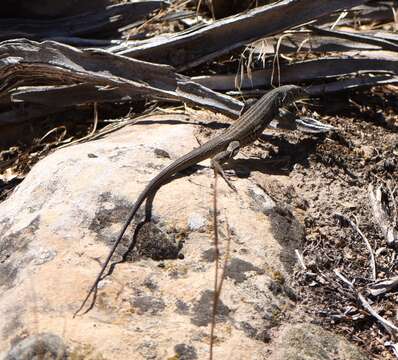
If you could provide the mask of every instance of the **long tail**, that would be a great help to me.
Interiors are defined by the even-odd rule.
[[[195,151],[191,151],[175,161],[165,168],[152,179],[139,196],[134,205],[126,221],[117,238],[92,286],[88,292],[83,302],[79,308],[74,314],[74,317],[81,311],[87,302],[91,294],[96,290],[97,286],[103,275],[114,253],[125,233],[129,225],[133,219],[141,205],[148,196],[155,191],[165,182],[178,170],[180,171],[191,165],[191,163],[185,160],[195,157],[194,163],[196,163],[196,157],[199,161],[207,157],[202,154],[198,157],[194,156]],[[91,305],[83,314],[87,313],[91,309]],[[186,164],[185,166],[181,167],[181,164]]]
[[[213,154],[223,150],[228,141],[222,141],[221,137],[216,137],[201,146],[201,151],[193,150],[176,160],[165,168],[152,179],[139,196],[134,205],[125,223],[116,240],[103,265],[97,277],[80,307],[74,314],[74,317],[82,310],[92,293],[96,290],[97,286],[103,275],[116,249],[124,235],[128,227],[142,204],[147,197],[155,191],[163,184],[169,180],[177,171],[181,171],[207,158]],[[87,313],[93,307],[91,306],[83,313]]]
[[[91,294],[93,293],[102,277],[112,257],[124,235],[127,229],[134,217],[143,202],[149,193],[151,183],[147,187],[141,194],[135,203],[126,221],[110,251],[104,263],[93,284],[87,294],[84,300],[78,310],[74,313],[74,317],[81,311],[87,302]],[[91,308],[90,306],[83,314],[87,313]]]

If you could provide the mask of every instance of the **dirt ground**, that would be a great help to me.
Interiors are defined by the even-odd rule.
[[[394,359],[393,355],[385,349],[385,341],[391,340],[387,332],[359,303],[356,293],[366,293],[366,286],[373,283],[368,251],[364,240],[339,214],[353,221],[368,240],[375,254],[377,280],[390,278],[396,275],[397,269],[396,249],[388,246],[375,220],[370,204],[368,192],[368,184],[382,185],[389,200],[391,216],[396,221],[398,154],[398,99],[395,87],[386,87],[363,93],[331,96],[311,103],[308,110],[313,115],[319,114],[319,120],[334,126],[337,130],[324,136],[308,136],[295,132],[287,132],[274,136],[280,144],[276,156],[289,158],[286,170],[290,177],[289,185],[270,186],[268,190],[278,200],[289,204],[305,226],[306,234],[305,248],[301,251],[306,269],[298,267],[293,284],[300,295],[302,308],[326,327],[336,330],[368,351],[371,356],[382,359]],[[380,315],[394,323],[397,317],[396,308],[398,293],[394,289],[382,298],[370,297],[373,301],[372,306]],[[354,284],[355,291],[350,290],[336,275],[336,270]]]

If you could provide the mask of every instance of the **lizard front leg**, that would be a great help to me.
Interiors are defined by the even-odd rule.
[[[227,178],[222,167],[222,163],[223,164],[229,160],[236,156],[239,151],[240,145],[239,141],[232,141],[228,146],[226,150],[221,152],[214,156],[211,160],[211,164],[214,170],[222,176],[222,177],[226,182],[230,188],[236,192],[237,190],[235,187]]]

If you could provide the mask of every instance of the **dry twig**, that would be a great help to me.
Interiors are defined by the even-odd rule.
[[[213,307],[211,328],[210,343],[210,360],[214,359],[213,358],[214,334],[215,329],[217,308],[221,293],[223,284],[225,277],[225,273],[229,257],[231,241],[231,234],[229,225],[227,222],[227,243],[225,252],[224,257],[224,261],[221,273],[219,278],[218,270],[220,259],[219,241],[218,232],[218,224],[217,193],[218,177],[218,173],[215,169],[214,174],[214,182],[213,205],[213,223],[214,233],[215,255],[215,269],[214,290],[214,294]]]
[[[356,222],[356,224],[347,217],[339,213],[335,213],[338,217],[343,219],[358,233],[365,243],[370,255],[370,264],[372,272],[372,277],[373,281],[375,281],[377,277],[376,270],[376,264],[373,250],[367,238],[366,237],[359,228],[358,225],[358,221],[356,217],[355,216]]]
[[[390,222],[388,211],[387,213],[386,203],[383,199],[382,187],[380,186],[375,190],[372,184],[369,184],[368,190],[371,207],[375,220],[379,227],[381,231],[389,246],[395,246],[398,242],[398,234],[394,227],[394,220]]]

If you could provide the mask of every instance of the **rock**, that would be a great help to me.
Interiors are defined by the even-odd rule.
[[[72,317],[84,298],[135,200],[150,179],[172,160],[154,154],[154,149],[165,149],[173,160],[197,146],[193,132],[194,126],[188,124],[170,125],[155,122],[127,127],[103,139],[63,149],[52,154],[38,163],[10,197],[0,205],[0,359],[15,350],[15,339],[32,339],[41,331],[60,337],[74,358],[123,359],[207,359],[213,298],[215,258],[212,229],[213,171],[208,169],[177,178],[160,188],[153,202],[151,222],[146,224],[153,230],[139,229],[139,248],[125,256],[127,262],[116,264],[111,275],[101,282],[93,309],[83,316]],[[263,190],[256,188],[254,195],[251,179],[233,179],[239,193],[232,192],[222,179],[218,183],[219,225],[220,251],[224,256],[229,233],[231,249],[218,310],[214,356],[219,359],[264,358],[264,352],[272,346],[272,329],[283,324],[284,314],[295,307],[295,303],[286,295],[289,284],[291,267],[295,260],[294,249],[300,246],[300,228],[297,221],[289,211],[269,200]],[[141,210],[114,257],[117,263],[129,247],[135,228],[145,213]],[[181,249],[185,258],[176,255]],[[231,231],[225,231],[226,221]]]
[[[188,226],[191,231],[197,231],[203,229],[206,223],[206,219],[202,216],[198,214],[194,213],[193,215],[192,213],[188,220]]]
[[[196,351],[194,347],[189,345],[183,344],[179,344],[174,347],[174,349],[175,351],[178,356],[178,360],[194,360],[198,359]]]
[[[20,341],[9,351],[4,360],[21,360],[44,359],[58,359],[60,360],[67,359],[67,355],[66,349],[62,341],[58,336],[48,333],[44,333],[28,337]]]
[[[337,335],[325,330],[318,326],[313,324],[303,323],[285,327],[279,337],[277,350],[269,360],[368,360],[369,358],[357,347],[351,344],[341,336]]]

